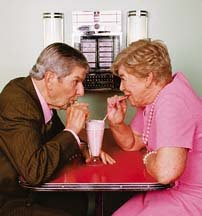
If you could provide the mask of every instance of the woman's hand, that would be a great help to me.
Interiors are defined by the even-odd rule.
[[[107,99],[107,114],[109,122],[112,125],[114,125],[122,123],[124,120],[127,108],[126,99],[124,96],[118,96],[116,95]]]

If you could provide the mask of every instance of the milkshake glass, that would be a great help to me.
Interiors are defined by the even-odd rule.
[[[90,164],[94,165],[95,164],[99,164],[100,162],[100,154],[102,146],[104,132],[105,124],[103,120],[91,120],[86,123],[86,128],[88,144],[89,151],[91,158]]]

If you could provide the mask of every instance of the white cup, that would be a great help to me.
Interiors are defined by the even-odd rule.
[[[101,150],[103,139],[105,124],[103,120],[91,120],[86,123],[86,128],[88,144],[89,149],[90,153],[91,156],[94,161],[96,159],[94,158],[99,158]]]

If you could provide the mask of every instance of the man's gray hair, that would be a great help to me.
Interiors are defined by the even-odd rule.
[[[55,73],[56,73],[59,78],[64,77],[70,74],[73,67],[78,66],[84,68],[88,73],[89,67],[88,63],[85,57],[81,52],[70,46],[64,43],[53,43],[45,48],[41,53],[38,58],[35,65],[32,68],[30,72],[30,76],[38,80],[39,80],[43,79],[46,71],[51,71]]]

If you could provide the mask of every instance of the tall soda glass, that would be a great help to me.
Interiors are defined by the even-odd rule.
[[[100,156],[102,145],[104,132],[105,124],[103,120],[91,120],[86,123],[86,128],[88,144],[89,151],[91,158],[89,165],[95,165],[100,163]]]

